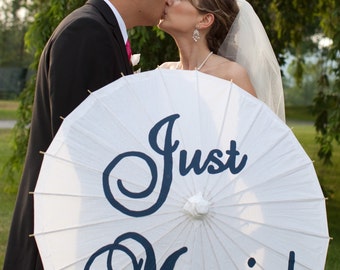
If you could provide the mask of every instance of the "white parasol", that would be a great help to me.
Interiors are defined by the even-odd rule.
[[[250,95],[234,84],[196,71],[157,70],[126,76],[93,93],[66,118],[45,155],[34,195],[35,207],[35,236],[45,269],[233,269],[320,269],[324,267],[329,240],[324,198],[312,163],[289,128],[263,103]]]

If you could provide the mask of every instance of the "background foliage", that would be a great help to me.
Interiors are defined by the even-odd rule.
[[[25,51],[24,36],[30,22],[23,17],[21,12],[26,5],[26,1],[20,0],[15,0],[11,1],[7,0],[2,0],[1,6],[0,23],[0,67],[17,66],[26,66],[31,60],[30,55]]]
[[[339,68],[340,36],[339,20],[340,6],[336,4],[336,0],[249,0],[262,21],[266,29],[276,54],[282,67],[287,67],[288,74],[294,78],[294,84],[287,87],[289,96],[299,96],[301,101],[314,98],[313,111],[315,115],[315,124],[319,146],[319,156],[327,162],[331,161],[333,142],[339,143],[340,125],[340,72]],[[40,56],[46,42],[54,29],[63,18],[74,9],[84,4],[85,0],[15,0],[7,2],[8,18],[13,18],[20,8],[25,7],[28,13],[24,22],[14,20],[10,23],[1,18],[1,24],[7,26],[1,29],[1,39],[8,36],[6,31],[17,31],[17,33],[26,33],[25,37],[26,51],[22,49],[23,54],[31,56],[31,68],[34,75],[38,65]],[[133,51],[141,54],[141,60],[140,65],[143,71],[151,69],[165,61],[178,59],[177,49],[171,37],[154,27],[153,28],[137,27],[129,32]],[[14,129],[13,153],[5,167],[5,176],[8,181],[7,189],[11,189],[19,178],[26,151],[34,92],[35,76],[33,76],[20,96],[20,104],[18,112],[18,121]],[[312,38],[316,36],[326,36],[334,42],[332,46],[320,47],[320,44]],[[6,43],[0,41],[0,55],[4,64],[5,60],[3,49]],[[315,60],[312,64],[307,62],[306,56],[311,56]],[[316,90],[310,95],[311,88]],[[12,59],[9,55],[7,59]]]
[[[320,86],[321,88],[315,100],[315,113],[317,116],[315,123],[316,129],[318,133],[317,140],[320,146],[318,155],[326,161],[324,162],[331,162],[333,146],[334,141],[340,144],[340,26],[340,6],[338,0],[330,0],[326,2],[321,0],[319,3],[319,12],[321,19],[321,26],[325,34],[333,39],[333,45],[330,49],[328,55],[329,59],[333,61],[334,65],[332,67],[331,73],[335,78],[334,86],[329,84],[329,73],[325,72],[320,76]]]

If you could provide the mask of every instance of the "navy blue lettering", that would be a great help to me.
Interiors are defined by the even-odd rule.
[[[204,167],[200,168],[200,162],[202,153],[200,150],[196,150],[192,159],[189,165],[187,166],[186,167],[187,155],[187,151],[185,150],[181,150],[180,153],[180,162],[179,167],[180,173],[183,177],[184,176],[189,173],[192,168],[197,175],[201,174],[204,170]]]
[[[245,166],[247,161],[247,155],[244,155],[241,160],[238,166],[236,166],[236,157],[241,154],[236,150],[236,141],[232,140],[230,142],[230,150],[227,150],[226,152],[229,156],[228,160],[225,166],[229,169],[231,173],[236,174],[240,172]]]
[[[290,251],[289,257],[288,270],[294,270],[295,260],[295,253],[294,251]]]
[[[210,151],[202,166],[200,166],[201,161],[202,157],[202,150],[196,150],[193,157],[187,166],[188,155],[186,150],[180,150],[180,162],[179,166],[180,174],[183,176],[187,175],[192,169],[195,174],[199,175],[207,170],[209,174],[217,174],[229,169],[231,173],[236,174],[240,172],[245,166],[247,161],[247,155],[243,155],[242,159],[238,165],[236,165],[236,160],[238,155],[240,155],[236,148],[236,141],[232,140],[230,143],[230,150],[226,151],[228,158],[225,164],[223,163],[221,159],[223,155],[222,151],[218,149],[214,149]]]
[[[116,200],[111,191],[110,182],[110,173],[121,160],[130,157],[136,157],[144,160],[147,164],[150,170],[152,178],[149,187],[142,192],[136,193],[132,192],[126,189],[120,179],[117,180],[117,184],[119,191],[123,193],[126,196],[135,199],[140,199],[149,196],[154,190],[157,180],[157,168],[155,162],[150,157],[143,153],[139,152],[127,152],[119,155],[111,161],[104,171],[102,176],[104,193],[107,199],[114,208],[127,215],[135,217],[140,217],[150,215],[157,211],[162,206],[166,199],[172,182],[172,177],[173,159],[172,154],[177,148],[180,142],[176,141],[172,144],[172,131],[175,120],[180,116],[176,114],[165,118],[157,123],[150,131],[149,136],[149,143],[153,150],[162,155],[164,159],[164,168],[162,185],[159,196],[155,204],[146,209],[139,211],[129,209]],[[157,143],[157,139],[160,129],[166,124],[166,133],[163,147],[161,148]]]
[[[89,270],[97,258],[103,254],[107,253],[107,270],[113,270],[112,265],[112,259],[114,251],[118,250],[123,252],[131,259],[132,265],[134,270],[141,270],[144,263],[144,259],[137,260],[137,258],[132,251],[122,244],[123,241],[132,239],[142,245],[145,250],[145,262],[144,269],[151,270],[156,270],[157,268],[155,254],[154,250],[150,242],[140,234],[133,232],[128,232],[121,235],[111,244],[105,246],[99,249],[91,255],[86,264],[83,270]],[[187,252],[187,247],[183,247],[171,254],[165,261],[160,269],[161,270],[173,270],[176,263],[179,257],[183,254]]]
[[[144,161],[150,171],[151,175],[150,184],[143,191],[135,192],[126,189],[121,179],[117,179],[117,189],[125,196],[132,199],[142,199],[148,197],[155,189],[158,179],[158,170],[157,166],[150,156],[142,152],[132,151],[123,153],[115,157],[104,170],[102,177],[104,193],[107,199],[114,208],[127,215],[134,217],[140,217],[150,215],[156,212],[163,204],[166,200],[173,180],[173,154],[179,146],[180,142],[172,139],[173,129],[175,122],[180,116],[177,114],[173,114],[156,123],[149,133],[149,144],[151,148],[163,158],[163,173],[159,196],[153,205],[146,209],[137,211],[126,207],[117,200],[112,192],[110,182],[110,175],[112,171],[122,160],[133,157]],[[202,151],[199,149],[196,150],[190,162],[188,162],[188,154],[186,150],[181,150],[179,154],[179,171],[182,176],[187,175],[192,170],[197,176],[206,171],[210,174],[218,174],[229,169],[232,174],[236,174],[243,170],[247,162],[247,155],[243,155],[240,159],[240,153],[237,150],[237,142],[231,139],[230,144],[230,149],[225,152],[227,156],[223,158],[223,152],[218,149],[212,149],[208,154],[206,158],[202,160]],[[163,127],[166,131],[163,140],[160,137],[160,132]],[[162,145],[158,143],[163,141]],[[221,160],[226,160],[225,163]],[[239,163],[236,161],[239,159]]]

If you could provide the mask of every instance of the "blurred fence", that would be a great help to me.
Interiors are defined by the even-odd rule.
[[[24,88],[29,75],[28,69],[27,68],[17,67],[0,67],[0,99],[7,99],[16,98]]]

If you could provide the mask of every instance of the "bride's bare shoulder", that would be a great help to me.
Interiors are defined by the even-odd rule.
[[[221,77],[227,80],[232,81],[239,86],[253,95],[256,96],[254,88],[251,82],[246,69],[238,63],[231,61],[225,59],[222,63],[220,67],[220,77]]]
[[[178,62],[166,62],[162,63],[160,66],[159,64],[159,68],[168,69],[176,69],[178,65]]]

